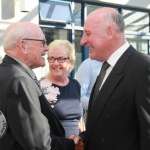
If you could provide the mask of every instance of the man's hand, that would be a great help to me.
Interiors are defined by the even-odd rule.
[[[82,142],[77,143],[79,144],[75,144],[75,150],[84,150],[84,143]]]
[[[71,135],[69,138],[74,140],[75,146],[75,150],[84,150],[84,144],[82,138],[78,136]]]

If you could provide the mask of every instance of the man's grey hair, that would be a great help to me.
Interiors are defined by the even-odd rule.
[[[117,32],[121,32],[124,33],[125,25],[124,20],[121,14],[116,11],[117,12],[113,12],[106,15],[108,16],[105,18],[109,19],[107,21],[112,23],[111,21],[112,19],[113,23],[115,23],[116,29]]]
[[[14,26],[9,28],[4,32],[2,41],[4,49],[4,50],[9,49],[15,48],[17,45],[18,41],[24,38],[28,38],[28,30],[23,26],[17,25],[19,26]]]
[[[118,28],[118,31],[123,32],[124,34],[125,24],[123,17],[120,13],[112,13],[111,15],[113,20],[116,24]]]

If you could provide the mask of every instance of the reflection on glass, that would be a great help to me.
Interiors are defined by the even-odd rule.
[[[125,23],[125,30],[128,31],[132,31],[139,32],[148,33],[149,31],[149,17],[148,13],[143,12],[139,12],[130,10],[125,10],[124,8],[123,12],[123,16]]]
[[[127,38],[128,42],[137,50],[142,53],[147,54],[148,54],[148,40],[142,39],[133,39]]]

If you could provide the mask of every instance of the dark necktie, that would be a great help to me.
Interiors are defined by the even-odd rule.
[[[96,83],[94,92],[93,96],[92,100],[93,98],[93,102],[94,102],[99,92],[100,87],[103,81],[104,77],[106,73],[106,71],[110,65],[107,63],[107,61],[103,63],[100,73],[97,79],[97,82]]]
[[[40,86],[39,82],[36,76],[35,76],[34,80],[38,87],[41,89]]]

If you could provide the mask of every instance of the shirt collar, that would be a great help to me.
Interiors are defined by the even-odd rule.
[[[118,60],[122,55],[128,48],[130,46],[128,42],[126,40],[126,43],[124,44],[119,48],[108,58],[107,62],[108,62],[113,68]]]
[[[17,61],[27,72],[33,79],[35,79],[35,75],[36,76],[34,72],[26,65],[18,59],[8,54],[7,55]]]

